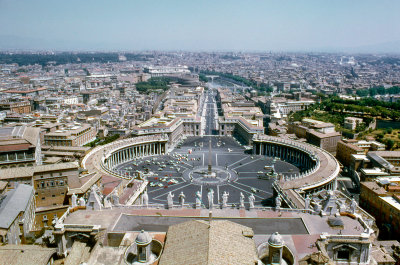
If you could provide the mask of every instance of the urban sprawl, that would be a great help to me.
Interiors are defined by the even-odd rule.
[[[394,55],[313,53],[153,52],[122,53],[87,52],[1,52],[0,57],[0,264],[292,264],[400,264],[400,182],[400,56]]]

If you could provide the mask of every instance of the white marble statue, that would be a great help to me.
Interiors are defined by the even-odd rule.
[[[252,194],[248,197],[250,207],[249,205],[250,210],[251,209],[254,208],[255,196]]]
[[[223,208],[227,207],[227,205],[229,194],[228,192],[224,191],[223,195],[222,196],[222,206]]]
[[[200,208],[201,206],[201,200],[202,198],[201,193],[202,192],[198,191],[196,193],[196,208]]]
[[[356,212],[357,207],[357,203],[355,199],[353,197],[350,204],[350,212],[351,214],[355,214]]]
[[[85,200],[82,196],[79,200],[79,206],[85,206],[86,204],[85,205]]]
[[[145,190],[142,196],[143,202],[143,206],[148,207],[149,198],[148,195],[147,190]]]
[[[76,207],[77,205],[77,196],[74,192],[73,195],[71,197],[71,202],[72,208]]]
[[[107,208],[112,208],[111,198],[112,197],[109,196],[105,197],[104,202],[104,207]]]
[[[214,193],[213,189],[210,189],[209,193],[208,191],[208,199],[209,209],[213,208],[214,194]]]
[[[56,216],[55,216],[52,221],[52,225],[55,226],[56,225],[58,221],[58,217]]]
[[[245,201],[245,197],[243,193],[241,191],[240,194],[240,208],[244,208],[245,207],[244,203]]]
[[[170,191],[167,196],[167,200],[168,208],[172,208],[173,206],[173,199],[174,195],[170,192],[172,191]]]
[[[322,207],[320,203],[318,202],[317,201],[314,205],[314,210],[318,215],[321,211]]]
[[[305,199],[305,209],[309,209],[310,205],[310,202],[311,200],[308,194]]]
[[[183,192],[182,190],[181,193],[179,195],[179,200],[182,208],[184,205],[185,197],[186,197],[184,193]]]
[[[275,207],[276,209],[280,209],[282,200],[279,195],[278,195],[275,200]]]
[[[110,195],[112,196],[112,201],[114,205],[119,205],[120,204],[119,201],[119,196],[118,195],[114,193],[115,194]]]

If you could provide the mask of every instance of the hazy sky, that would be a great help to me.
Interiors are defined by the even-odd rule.
[[[400,0],[239,0],[128,0],[124,1],[80,0],[0,0],[0,48],[76,50],[203,50],[224,51],[230,50],[265,51],[327,51],[361,49],[373,50],[386,49],[399,49],[400,39]]]

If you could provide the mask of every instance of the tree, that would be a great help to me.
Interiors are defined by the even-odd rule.
[[[383,139],[384,135],[383,132],[379,132],[381,133],[377,134],[377,136],[376,136],[378,140],[379,140]]]
[[[386,148],[389,150],[391,150],[393,147],[395,143],[392,139],[387,139],[386,144]]]

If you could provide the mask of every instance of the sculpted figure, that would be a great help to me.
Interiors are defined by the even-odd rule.
[[[245,197],[243,193],[241,191],[240,193],[240,208],[244,208],[245,206],[244,205]]]
[[[357,207],[357,203],[355,199],[353,198],[352,198],[350,206],[350,213],[355,214]]]
[[[281,199],[279,195],[278,195],[275,200],[275,206],[278,210],[281,206]]]
[[[196,194],[196,208],[200,208],[201,206],[201,196],[202,198],[200,191],[197,191]]]
[[[309,209],[310,205],[310,202],[311,200],[308,194],[305,199],[305,209]]]
[[[148,207],[148,203],[149,199],[148,195],[147,190],[145,190],[142,196],[143,200],[143,206]]]
[[[253,194],[252,194],[248,197],[250,208],[250,209],[254,208],[254,204],[255,198]]]
[[[208,197],[209,209],[213,208],[214,194],[214,193],[213,189],[210,189],[209,193],[208,191]]]
[[[173,198],[174,196],[170,191],[167,196],[167,198],[168,208],[172,208],[173,206]]]
[[[81,206],[85,206],[85,200],[82,196],[79,200],[79,205]]]
[[[77,205],[77,196],[74,192],[73,195],[71,197],[71,201],[72,207],[76,207]]]
[[[222,196],[222,207],[227,207],[227,203],[229,195],[229,193],[225,191],[224,192]]]
[[[182,190],[181,193],[179,195],[179,200],[182,207],[184,206],[185,197],[186,197],[183,192]]]

